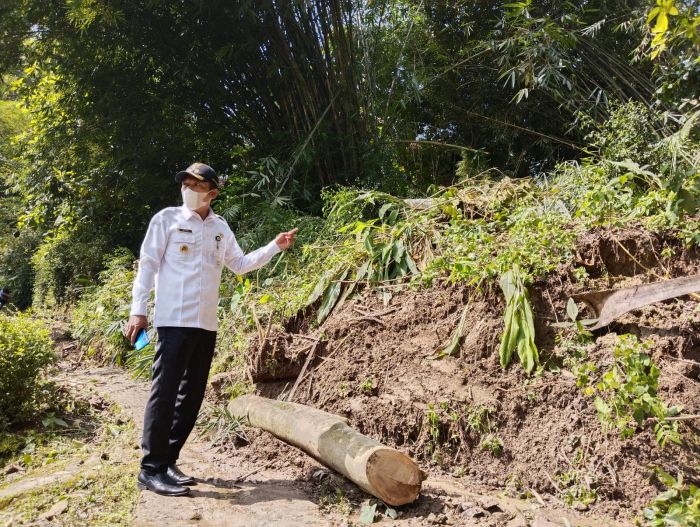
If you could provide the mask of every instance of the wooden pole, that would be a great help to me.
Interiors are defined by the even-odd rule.
[[[283,441],[302,450],[324,464],[345,476],[364,490],[388,504],[394,506],[410,503],[416,499],[420,491],[423,474],[411,458],[395,449],[386,446],[358,432],[349,426],[345,418],[300,404],[268,399],[253,395],[245,395],[231,401],[228,407],[229,413],[238,418],[246,418],[251,426],[264,429]]]
[[[645,306],[649,304],[700,291],[700,275],[695,275],[630,287],[617,290],[606,290],[576,294],[572,295],[573,300],[585,303],[593,311],[597,320],[593,325],[586,327],[590,330],[598,329],[609,324],[619,317],[628,312]]]

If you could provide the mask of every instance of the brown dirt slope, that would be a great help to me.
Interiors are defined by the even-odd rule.
[[[449,477],[460,486],[508,492],[512,496],[543,496],[550,504],[564,501],[589,515],[603,514],[627,522],[662,489],[653,476],[654,465],[675,473],[679,469],[696,482],[700,476],[697,420],[681,422],[684,445],[657,446],[649,425],[625,441],[615,432],[604,434],[593,406],[593,399],[576,386],[576,378],[563,364],[570,351],[550,323],[566,319],[566,302],[570,294],[586,290],[625,286],[683,275],[700,274],[700,259],[697,249],[685,249],[672,233],[653,234],[637,227],[616,230],[600,229],[580,238],[576,258],[529,288],[537,325],[537,342],[547,367],[543,375],[528,379],[517,364],[502,371],[497,357],[504,305],[498,288],[477,292],[469,288],[438,285],[425,289],[398,291],[386,306],[369,290],[344,303],[319,328],[311,329],[312,311],[290,321],[284,331],[272,331],[264,347],[265,361],[254,354],[253,362],[292,372],[287,380],[257,383],[259,393],[273,398],[289,390],[312,343],[308,337],[323,339],[293,400],[345,416],[360,431],[410,454],[433,476]],[[660,394],[669,404],[684,404],[687,414],[700,411],[700,346],[697,335],[700,324],[697,302],[686,297],[657,304],[629,314],[596,334],[596,342],[588,347],[588,360],[600,366],[611,363],[615,335],[628,332],[653,341],[653,360],[661,367]],[[293,455],[267,434],[258,434],[252,446],[241,450],[245,455],[271,458],[282,452]],[[438,359],[436,354],[448,341],[466,308],[465,334],[458,355]],[[598,496],[594,503],[586,504],[591,495]]]

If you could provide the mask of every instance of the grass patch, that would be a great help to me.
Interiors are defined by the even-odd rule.
[[[117,406],[111,405],[99,412],[91,408],[83,401],[77,401],[73,412],[45,417],[41,423],[3,434],[0,443],[3,447],[2,465],[7,477],[0,490],[0,524],[27,525],[46,519],[53,525],[78,526],[126,526],[131,524],[138,493],[136,482],[139,460],[136,435],[133,423],[123,415]],[[49,519],[50,511],[61,511]]]

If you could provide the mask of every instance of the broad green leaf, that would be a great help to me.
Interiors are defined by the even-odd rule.
[[[661,9],[660,7],[655,7],[653,8],[652,8],[647,17],[647,22],[645,23],[650,24],[659,13]]]
[[[264,304],[268,302],[271,298],[271,295],[269,294],[265,294],[261,296],[258,302],[260,304]]]
[[[665,33],[668,28],[668,17],[666,11],[661,11],[656,18],[656,23],[652,30],[653,33]]]
[[[317,283],[314,289],[306,301],[306,305],[313,304],[323,294],[327,287],[331,276],[332,276],[330,272],[325,272],[321,277]]]
[[[499,280],[499,284],[502,290],[508,303],[515,293],[516,289],[516,285],[514,279],[512,271],[507,271],[506,273],[502,274]]]
[[[410,255],[406,251],[405,257],[405,261],[408,267],[411,272],[411,274],[416,274],[420,273],[414,261]]]
[[[611,414],[611,410],[608,404],[600,397],[596,397],[594,401],[594,405],[599,414],[604,416],[608,416]]]
[[[676,480],[672,475],[660,468],[656,468],[655,471],[657,478],[667,487],[673,487],[677,484]]]
[[[386,203],[380,207],[378,214],[379,218],[383,218],[386,212],[391,208],[393,204],[391,203]]]
[[[317,316],[317,322],[320,324],[328,316],[338,300],[343,286],[342,282],[345,278],[348,272],[347,269],[337,280],[333,281],[326,291]]]
[[[393,260],[398,263],[401,261],[405,253],[405,248],[403,240],[397,240],[393,246]]]

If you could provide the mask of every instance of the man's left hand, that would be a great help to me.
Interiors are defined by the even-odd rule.
[[[293,246],[298,228],[291,229],[292,230],[278,234],[275,240],[276,243],[281,250],[286,250]]]

